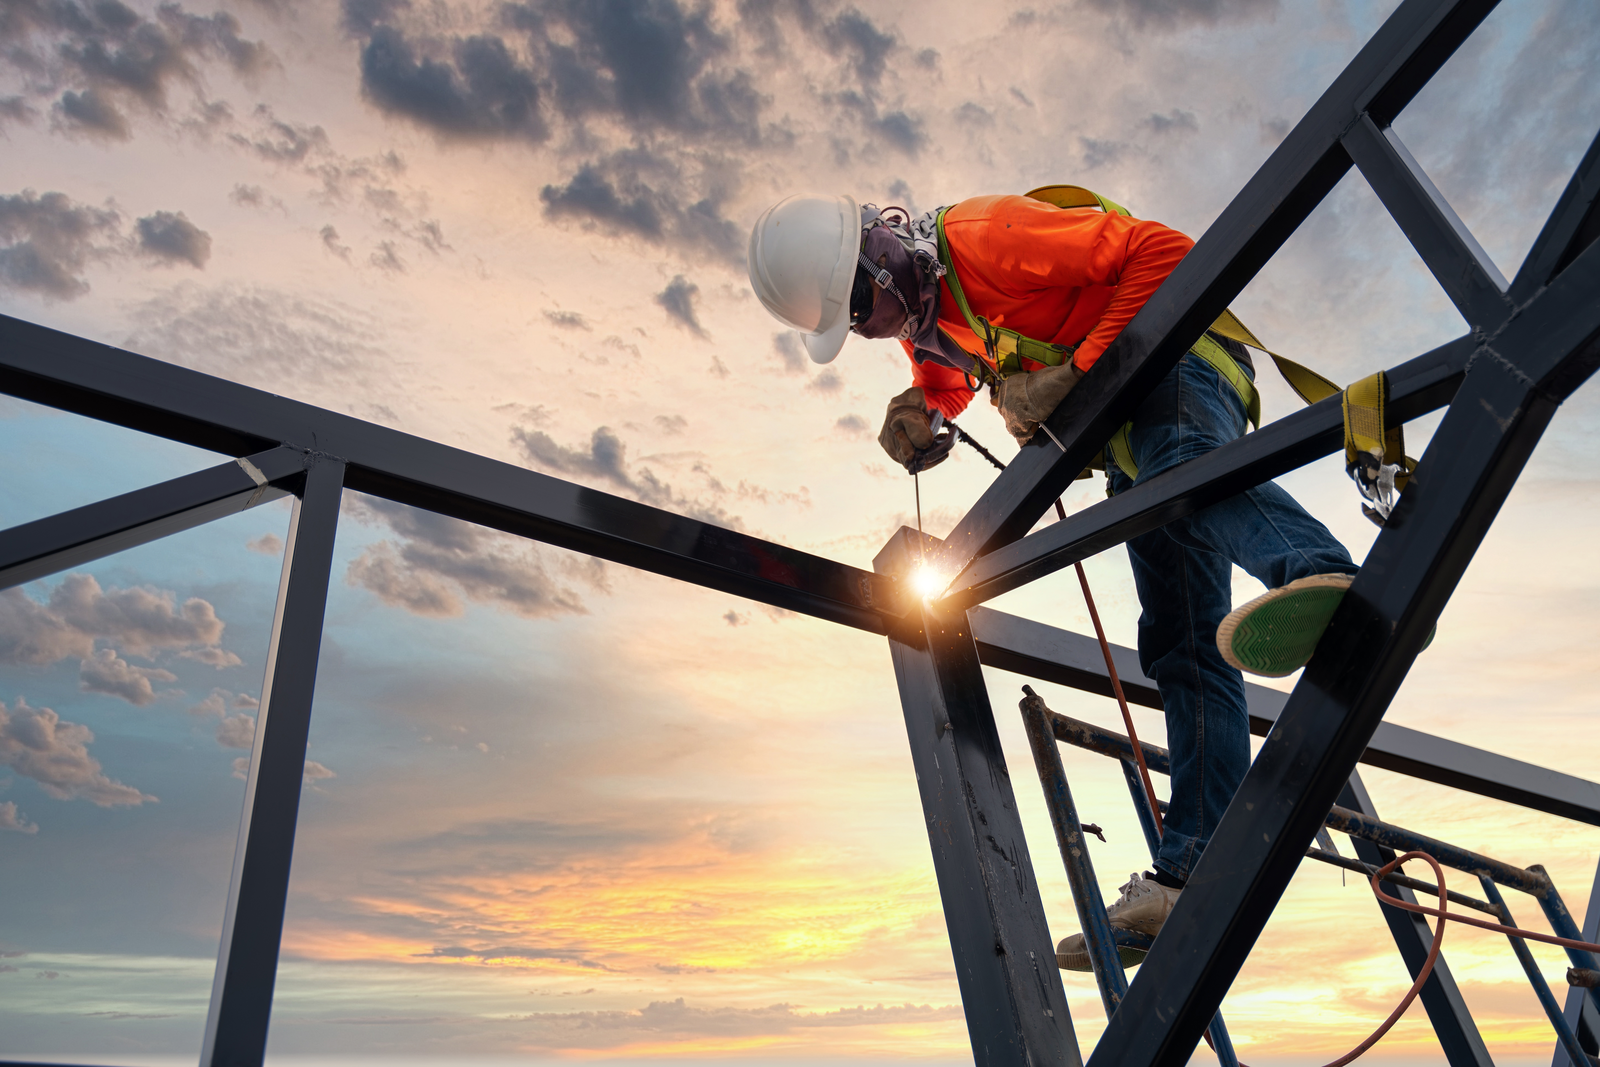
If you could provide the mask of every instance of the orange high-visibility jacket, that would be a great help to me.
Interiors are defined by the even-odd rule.
[[[1078,347],[1072,361],[1087,371],[1194,244],[1190,238],[1162,224],[1089,209],[1063,209],[1018,195],[974,197],[954,205],[945,216],[945,230],[954,267],[973,314],[1037,340]],[[973,395],[962,374],[937,363],[913,363],[913,384],[923,387],[928,405],[954,417],[963,411]],[[986,362],[983,343],[970,329],[946,283],[942,281],[939,324],[962,349]],[[1041,365],[1025,361],[1026,370],[1036,369]]]

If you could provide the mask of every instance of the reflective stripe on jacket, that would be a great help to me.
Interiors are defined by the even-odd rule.
[[[1061,209],[1021,195],[974,197],[951,207],[944,220],[951,256],[972,310],[993,323],[1043,341],[1078,347],[1073,360],[1080,369],[1088,369],[1194,244],[1188,237],[1161,224],[1088,209]],[[963,411],[973,396],[962,374],[935,363],[913,364],[913,384],[923,387],[929,405],[954,418]],[[966,323],[947,285],[941,285],[940,327],[969,354],[981,359],[985,348]]]

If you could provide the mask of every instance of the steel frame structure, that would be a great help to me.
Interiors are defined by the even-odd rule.
[[[986,600],[1338,449],[1342,415],[1330,398],[1033,534],[1027,532],[1143,398],[1347,172],[1359,168],[1470,326],[1465,336],[1390,370],[1392,420],[1448,406],[1443,422],[1292,695],[1251,687],[1252,726],[1267,738],[1149,959],[1125,993],[1088,1064],[1162,1067],[1185,1063],[1334,802],[1375,816],[1352,774],[1360,761],[1600,826],[1600,785],[1380,721],[1417,652],[1559,404],[1600,366],[1600,137],[1589,149],[1516,277],[1507,283],[1389,127],[1394,118],[1494,7],[1494,0],[1403,0],[1047,423],[1062,449],[1041,438],[1023,449],[943,543],[898,533],[869,572],[342,415],[17,320],[0,316],[0,392],[242,459],[0,533],[0,587],[15,585],[290,493],[296,498],[201,1065],[258,1067],[264,1055],[340,496],[345,487],[888,637],[975,1058],[982,1065],[1082,1064],[981,670],[984,664],[1100,693],[1108,689],[1085,638],[977,606]],[[1491,1062],[1445,969],[1424,998],[1453,1067]],[[899,576],[926,549],[956,578],[941,598],[918,599]],[[1430,936],[1412,916],[1386,915],[1408,965],[1418,963]],[[1600,1028],[1590,999],[1569,997],[1566,1016],[1591,1054]],[[1159,708],[1159,696],[1120,649],[1131,699]],[[1591,902],[1585,937],[1600,929],[1600,907]]]

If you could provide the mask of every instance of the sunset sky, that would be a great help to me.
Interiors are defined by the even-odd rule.
[[[0,0],[0,310],[864,567],[913,512],[912,485],[874,443],[885,402],[909,379],[898,345],[853,339],[830,368],[814,368],[749,293],[743,249],[758,212],[791,191],[839,191],[920,211],[976,195],[1072,181],[1198,237],[1394,6],[1357,0],[1069,0],[1065,3],[601,0]],[[268,1059],[288,1064],[609,1062],[972,1062],[887,648],[883,639],[349,493],[337,548]],[[289,508],[282,501],[0,596],[0,1058],[117,1064],[194,1062],[201,1041]],[[1600,520],[1600,404],[1591,385],[1566,403],[1390,711],[1389,720],[1594,779]],[[1593,0],[1506,0],[1394,126],[1509,277],[1600,123],[1600,22]],[[1346,382],[1460,335],[1463,324],[1359,175],[1351,173],[1233,306],[1267,344]],[[1223,1005],[1241,1055],[1255,1067],[1324,1063],[1365,1037],[1410,984],[1368,890],[1331,868],[1305,865]],[[0,397],[0,526],[10,526],[227,459]],[[1543,863],[1581,915],[1600,855],[1600,830],[1363,768],[1382,816],[1518,864]],[[1456,927],[1444,949],[1497,1063],[1548,1064],[1553,1035],[1502,937]],[[1016,710],[1022,678],[990,671],[991,692],[1055,938],[1077,924]],[[1079,808],[1108,832],[1091,852],[1106,896],[1149,860],[1115,765],[1066,751]],[[1335,457],[1281,480],[1361,558],[1375,535]],[[994,473],[960,451],[921,484],[927,530],[947,533]],[[1087,564],[1111,637],[1132,645],[1138,605],[1121,548]],[[1058,574],[993,606],[1087,633],[1076,582]],[[1419,1006],[1366,1063],[1444,1062]],[[1064,976],[1084,1050],[1105,1024],[1090,975]],[[1115,726],[1111,702],[1043,685],[1055,710]],[[1002,457],[1014,451],[996,415],[974,410],[962,422]],[[1299,404],[1270,370],[1260,379],[1268,419]],[[1534,947],[1549,981],[1564,996],[1562,953]],[[1426,448],[1437,414],[1407,428],[1412,455]],[[1510,899],[1519,921],[1544,928],[1533,901]],[[1101,483],[1080,482],[1067,506],[1100,500]],[[1160,743],[1160,716],[1137,710],[1140,733]],[[1236,571],[1236,603],[1261,588]]]

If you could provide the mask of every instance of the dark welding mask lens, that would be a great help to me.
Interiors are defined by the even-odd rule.
[[[850,297],[850,316],[852,325],[857,325],[869,317],[873,309],[872,279],[863,268],[858,266],[855,274]]]

